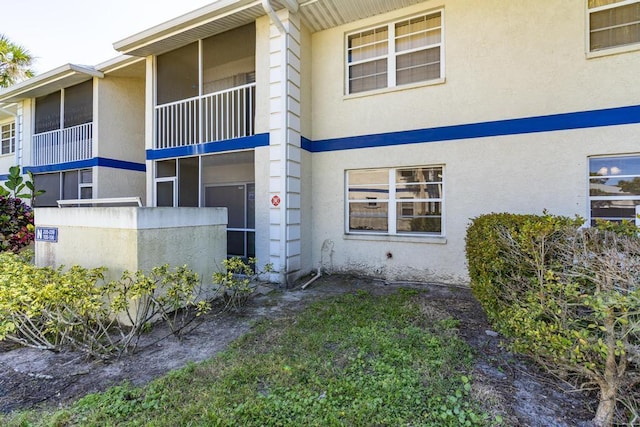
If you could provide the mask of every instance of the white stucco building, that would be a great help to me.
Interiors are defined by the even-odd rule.
[[[226,206],[229,210],[228,253],[273,262],[285,283],[318,268],[398,279],[463,283],[468,279],[464,257],[464,234],[471,218],[490,212],[577,214],[589,219],[633,219],[640,200],[640,0],[609,0],[475,1],[469,0],[222,0],[114,43],[115,49],[144,63],[144,105],[137,114],[144,127],[144,151],[130,146],[133,163],[145,162],[147,206]],[[99,114],[112,106],[98,105]],[[11,101],[1,91],[0,102]]]
[[[4,129],[11,126],[13,139],[9,150],[3,149],[0,159],[0,173],[5,174],[11,165],[20,165],[25,173],[31,170],[37,188],[47,191],[35,200],[35,207],[57,206],[57,200],[67,200],[121,197],[125,196],[145,198],[144,113],[144,62],[138,58],[120,57],[92,67],[67,64],[0,91],[0,126]],[[4,125],[1,116],[3,109],[9,117]]]

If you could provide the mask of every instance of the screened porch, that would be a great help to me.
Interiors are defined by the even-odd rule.
[[[39,166],[63,163],[88,159],[92,157],[93,133],[93,82],[90,80],[85,82],[35,99],[35,130],[32,139],[32,166]]]
[[[255,135],[255,24],[250,24],[242,27],[191,43],[175,50],[156,56],[156,104],[154,108],[154,149],[171,148],[227,140]]]

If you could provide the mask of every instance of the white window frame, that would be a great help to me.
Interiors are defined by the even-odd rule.
[[[79,169],[78,172],[78,199],[83,199],[82,194],[82,189],[85,188],[91,188],[91,191],[92,195],[91,199],[95,198],[94,195],[95,197],[93,186],[93,178],[94,172],[92,168],[87,168],[89,169]],[[91,174],[91,182],[83,182],[82,177],[82,173],[90,170]]]
[[[591,31],[590,20],[591,14],[603,11],[617,8],[633,4],[640,3],[640,0],[624,0],[614,3],[602,6],[591,8],[589,8],[589,0],[585,0],[585,7],[586,11],[585,16],[585,49],[587,58],[593,58],[638,50],[640,50],[640,42],[633,43],[624,45],[607,47],[595,50],[591,50]]]
[[[592,209],[591,205],[592,201],[605,201],[609,200],[616,201],[627,201],[640,200],[640,195],[624,195],[618,196],[614,195],[598,196],[591,196],[591,182],[594,177],[590,175],[591,164],[591,160],[605,159],[610,158],[636,158],[640,159],[640,153],[634,153],[632,154],[606,155],[599,155],[589,156],[587,160],[587,218],[588,218],[587,225],[590,225],[595,218],[592,215]],[[607,174],[609,173],[601,175],[602,178],[633,178],[640,177],[640,174]],[[628,219],[637,223],[638,219],[636,218],[628,218]],[[640,203],[636,207],[636,211],[640,207]],[[601,218],[607,220],[611,218]]]
[[[10,155],[15,153],[16,145],[16,129],[15,122],[10,122],[8,123],[0,124],[0,156]],[[9,151],[5,152],[2,149],[2,147],[7,140],[9,143]],[[9,132],[9,137],[5,138],[4,135],[5,132]],[[8,131],[4,129],[8,127]]]
[[[446,212],[445,203],[445,164],[431,164],[429,165],[388,167],[356,169],[352,169],[344,171],[345,177],[345,192],[344,197],[345,203],[344,220],[345,218],[344,231],[346,235],[373,235],[396,236],[425,237],[445,237]],[[440,198],[415,198],[407,199],[398,196],[396,190],[396,170],[413,169],[419,168],[441,168],[442,172],[442,179],[440,183],[442,187]],[[397,209],[398,203],[410,201],[415,202],[436,202],[440,203],[441,212],[440,213],[440,232],[402,232],[397,230]],[[388,183],[389,194],[388,198],[372,200],[350,201],[349,196],[349,172],[356,171],[365,171],[367,170],[387,170],[388,174]],[[387,231],[350,230],[349,223],[350,203],[355,203],[366,204],[370,207],[376,207],[371,205],[372,202],[379,203],[377,202],[387,203],[387,217],[388,227]]]
[[[347,33],[344,40],[345,59],[344,93],[348,96],[368,95],[374,93],[434,84],[445,82],[445,17],[444,8],[441,8],[425,12],[389,22],[361,29]],[[436,47],[440,47],[440,77],[406,84],[396,85],[396,60],[398,56],[417,51],[430,49]],[[396,50],[396,37],[395,26],[399,23],[422,17],[428,17],[435,14],[440,14],[441,23],[439,28],[441,32],[440,42],[417,48],[398,52]],[[387,85],[382,88],[361,91],[352,93],[350,90],[350,81],[349,76],[351,66],[387,58]],[[387,43],[388,49],[386,54],[364,60],[351,62],[350,58],[349,37],[356,34],[387,27]]]

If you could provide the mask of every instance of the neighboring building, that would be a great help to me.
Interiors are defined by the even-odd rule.
[[[10,167],[17,164],[16,136],[17,128],[17,106],[14,104],[6,104],[0,103],[0,182],[5,181]]]
[[[394,278],[465,283],[464,237],[470,219],[484,213],[502,211],[580,215],[586,218],[633,219],[640,197],[640,159],[640,0],[549,0],[533,2],[452,0],[366,0],[268,1],[220,1],[113,44],[122,53],[147,58],[147,202],[151,205],[230,207],[229,254],[256,255],[261,262],[272,261],[288,281],[317,268]]]
[[[6,122],[0,120],[3,131],[3,156],[7,145],[7,157],[0,157],[0,171],[5,172],[12,165],[20,165],[25,173],[31,170],[37,188],[46,192],[35,200],[35,207],[56,206],[58,200],[90,199],[129,196],[145,198],[144,129],[144,62],[137,58],[120,57],[94,67],[68,64],[17,84],[0,92],[0,103],[8,104],[15,115]],[[10,142],[5,143],[5,127],[7,138]]]
[[[468,279],[464,256],[465,231],[471,219],[487,212],[550,213],[597,219],[633,219],[640,199],[640,0],[544,0],[540,1],[406,0],[222,0],[114,43],[115,50],[140,60],[122,68],[106,66],[84,69],[69,66],[44,75],[0,93],[0,103],[17,103],[16,142],[35,140],[24,146],[24,165],[38,174],[59,173],[64,197],[64,173],[92,168],[92,197],[127,196],[144,193],[134,184],[145,161],[147,206],[225,206],[229,209],[228,255],[256,256],[261,263],[272,262],[281,275],[275,278],[287,283],[317,268],[394,279],[464,283]],[[66,125],[66,99],[81,103],[92,81],[93,113],[80,106],[70,119],[74,127],[93,122],[92,152],[79,159],[47,157],[33,132],[62,132]],[[117,84],[132,67],[131,90]],[[10,126],[13,117],[2,109],[0,125]],[[138,138],[144,123],[144,146]],[[82,179],[76,192],[83,197]]]

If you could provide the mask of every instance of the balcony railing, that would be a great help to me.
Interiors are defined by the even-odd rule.
[[[156,128],[155,149],[178,147],[243,137],[254,135],[255,103],[255,82],[226,90],[162,105],[155,107],[155,124]]]
[[[35,134],[32,140],[33,165],[38,166],[62,163],[88,159],[92,157],[92,143],[93,123],[87,123],[77,126]]]

